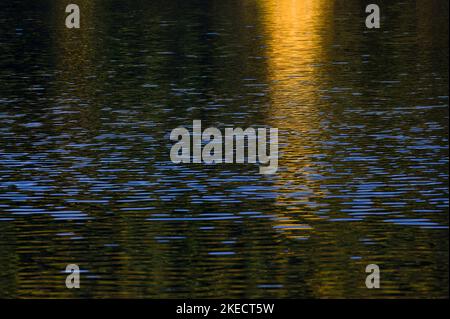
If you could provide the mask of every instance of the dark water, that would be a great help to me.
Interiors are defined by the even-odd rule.
[[[0,297],[144,297],[148,298],[199,297],[448,297],[448,42],[448,1],[379,1],[382,12],[382,29],[370,31],[364,27],[366,1],[295,0],[197,1],[76,1],[81,7],[81,30],[69,30],[64,27],[66,1],[1,1],[0,12]],[[202,119],[205,126],[278,127],[280,132],[280,163],[277,175],[260,175],[254,164],[203,165],[199,164],[174,165],[169,159],[171,129],[190,125],[194,119]],[[81,289],[66,289],[64,269],[71,262],[82,268]],[[365,265],[377,263],[381,270],[381,289],[371,290],[365,288]]]

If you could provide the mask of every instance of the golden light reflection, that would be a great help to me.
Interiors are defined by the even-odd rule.
[[[264,27],[268,35],[267,50],[268,79],[270,84],[270,96],[271,104],[268,118],[272,119],[270,126],[279,128],[280,134],[280,160],[276,183],[281,189],[280,196],[276,199],[286,210],[286,215],[280,216],[279,225],[286,229],[292,228],[292,236],[299,237],[301,232],[292,226],[300,223],[292,217],[292,212],[301,213],[305,220],[318,218],[302,209],[309,201],[308,194],[315,197],[321,197],[320,185],[308,176],[315,171],[308,157],[314,153],[314,140],[313,135],[318,133],[321,119],[317,106],[319,95],[320,72],[318,67],[324,60],[324,48],[328,40],[327,35],[331,34],[329,29],[333,19],[333,9],[334,1],[316,0],[269,0],[260,2],[264,13]],[[310,229],[304,225],[303,231]]]
[[[69,14],[65,10],[67,3],[61,2],[54,3],[55,35],[54,47],[57,72],[57,78],[55,90],[62,103],[62,108],[70,108],[69,112],[74,112],[80,115],[75,119],[74,123],[82,127],[89,127],[93,126],[92,119],[96,117],[91,115],[93,108],[86,108],[94,99],[97,86],[99,80],[95,71],[96,63],[96,49],[98,45],[96,41],[95,15],[96,5],[95,1],[81,0],[77,2],[80,9],[80,29],[70,29],[65,27],[65,17]]]

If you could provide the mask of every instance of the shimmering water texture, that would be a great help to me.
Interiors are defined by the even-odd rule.
[[[381,30],[365,28],[365,1],[301,0],[153,1],[77,0],[81,10],[81,30],[65,28],[65,1],[11,1],[0,3],[0,297],[169,298],[250,297],[309,298],[448,297],[448,1],[377,1],[381,8]],[[173,164],[170,160],[170,133],[173,128],[190,125],[194,119],[202,120],[204,127],[278,127],[280,156],[277,174],[260,175],[256,164]],[[65,288],[65,266],[74,263],[81,268],[81,289]],[[365,288],[365,266],[374,263],[381,268],[381,289]]]

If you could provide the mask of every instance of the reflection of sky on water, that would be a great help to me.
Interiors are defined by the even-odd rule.
[[[446,41],[448,13],[427,2],[415,7],[403,3],[387,5],[383,32],[367,31],[354,21],[362,12],[359,2],[268,0],[227,3],[214,1],[202,7],[182,1],[131,4],[81,1],[84,31],[78,34],[62,28],[58,21],[61,5],[47,8],[22,7],[26,22],[9,6],[2,4],[0,24],[13,25],[0,38],[6,45],[1,54],[0,93],[0,269],[5,275],[0,281],[0,295],[10,296],[107,297],[374,297],[362,288],[365,264],[376,262],[386,269],[383,287],[376,296],[448,296],[444,283],[448,282],[448,45]],[[191,122],[201,118],[206,126],[270,126],[279,128],[281,159],[277,175],[260,176],[256,165],[173,165],[169,160],[168,131]],[[64,278],[60,270],[73,261],[85,269],[87,291],[73,292],[59,287]],[[29,274],[39,270],[39,279]]]

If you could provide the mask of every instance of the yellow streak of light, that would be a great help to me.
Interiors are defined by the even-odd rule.
[[[314,138],[310,138],[312,131],[319,131],[320,117],[317,109],[318,93],[320,81],[320,73],[316,66],[325,60],[324,48],[327,42],[333,20],[333,9],[334,1],[324,0],[268,0],[260,2],[264,13],[264,27],[268,35],[267,51],[268,55],[268,80],[271,88],[270,92],[271,104],[269,115],[271,126],[279,128],[280,132],[280,142],[285,145],[280,145],[280,160],[276,183],[284,195],[280,195],[277,199],[281,206],[286,208],[286,212],[277,223],[281,226],[288,226],[292,223],[299,223],[292,217],[292,213],[301,213],[302,219],[307,220],[318,219],[315,215],[309,213],[303,209],[309,200],[309,196],[292,194],[301,191],[309,192],[313,197],[319,197],[323,195],[317,182],[309,178],[308,168],[312,165],[308,156],[314,153]]]

